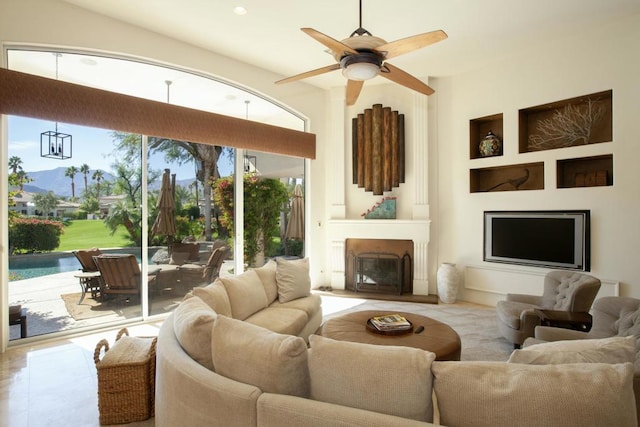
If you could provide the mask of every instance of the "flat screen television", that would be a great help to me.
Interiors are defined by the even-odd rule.
[[[590,210],[570,210],[566,211],[484,211],[484,244],[483,261],[544,267],[590,271]]]

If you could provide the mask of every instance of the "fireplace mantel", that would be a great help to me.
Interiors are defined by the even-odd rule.
[[[414,245],[414,270],[413,293],[417,295],[428,295],[428,251],[430,220],[401,220],[397,219],[383,220],[357,220],[336,219],[328,221],[327,226],[330,245],[329,249],[331,270],[331,286],[336,289],[345,289],[345,240],[349,238],[374,239],[403,239],[412,240]]]

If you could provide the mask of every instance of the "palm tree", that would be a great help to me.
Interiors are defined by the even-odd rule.
[[[96,197],[99,201],[100,193],[100,182],[103,178],[104,176],[104,172],[100,170],[95,170],[93,174],[92,175],[92,179],[96,181]]]
[[[72,199],[75,199],[75,185],[74,181],[75,175],[79,172],[78,168],[74,166],[71,166],[67,168],[65,172],[65,176],[70,178],[71,179]]]
[[[13,174],[17,173],[19,169],[22,169],[21,165],[23,162],[20,157],[16,156],[13,156],[9,158],[9,163],[8,161],[9,168],[11,168]]]
[[[25,171],[21,168],[20,169],[16,174],[16,176],[18,180],[19,186],[19,190],[22,192],[24,189],[24,184],[28,183],[33,181],[33,179],[29,177]]]
[[[138,211],[135,207],[123,201],[119,201],[115,205],[111,207],[110,211],[104,221],[107,226],[110,230],[112,235],[115,233],[120,225],[124,226],[128,233],[131,240],[138,246],[140,245],[141,241],[139,221],[140,221],[140,216]]]
[[[82,164],[79,170],[83,174],[84,178],[84,193],[86,198],[88,196],[87,192],[88,182],[87,184],[88,179],[88,175],[90,171],[90,169],[89,165],[85,163],[86,164]]]

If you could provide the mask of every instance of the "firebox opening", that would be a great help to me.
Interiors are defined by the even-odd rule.
[[[392,293],[399,295],[413,293],[413,242],[409,240],[381,239],[346,239],[345,246],[345,289],[357,292],[369,292]]]

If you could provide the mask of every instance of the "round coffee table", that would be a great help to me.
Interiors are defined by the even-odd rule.
[[[321,335],[332,339],[379,345],[388,345],[414,347],[436,353],[436,360],[444,361],[451,360],[460,360],[461,342],[459,335],[449,326],[441,322],[424,316],[403,312],[360,311],[345,314],[330,319],[322,325],[318,332]],[[400,314],[412,323],[415,331],[421,325],[424,329],[420,334],[412,333],[397,335],[385,335],[369,331],[366,326],[367,320],[375,316],[379,316],[393,313]]]

